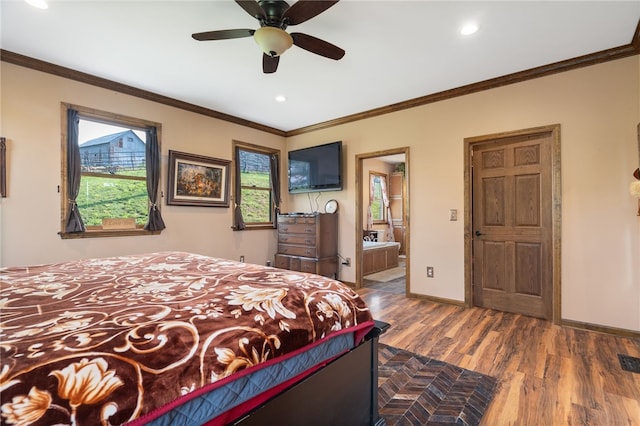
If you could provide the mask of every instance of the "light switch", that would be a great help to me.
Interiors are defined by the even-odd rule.
[[[449,211],[449,215],[450,221],[457,221],[458,215],[457,209],[450,209]]]

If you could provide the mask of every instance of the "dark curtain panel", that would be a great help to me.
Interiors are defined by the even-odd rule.
[[[67,111],[67,197],[69,205],[68,213],[66,218],[65,233],[73,233],[84,232],[86,229],[78,209],[76,199],[80,188],[81,172],[81,159],[78,141],[79,123],[78,111],[69,108]]]
[[[274,228],[277,224],[277,215],[280,211],[281,194],[280,187],[279,159],[277,154],[270,154],[270,172],[271,178],[272,190],[274,209],[274,219],[273,217]]]
[[[241,150],[236,147],[235,150],[235,201],[234,219],[235,225],[235,230],[244,230],[246,227],[243,217],[241,207],[241,178],[240,155]]]
[[[161,213],[157,205],[158,188],[160,177],[160,152],[157,135],[157,130],[154,126],[146,130],[146,167],[147,179],[146,179],[148,195],[151,204],[149,209],[148,220],[144,227],[145,230],[154,231],[165,229],[165,225],[161,216]]]

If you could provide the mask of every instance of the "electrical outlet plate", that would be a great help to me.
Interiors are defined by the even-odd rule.
[[[450,221],[457,221],[458,217],[458,213],[457,209],[450,209],[449,212],[449,217]]]
[[[432,278],[434,277],[434,268],[430,266],[426,267],[427,277]]]

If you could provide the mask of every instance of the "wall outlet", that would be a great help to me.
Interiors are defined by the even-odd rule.
[[[452,221],[457,221],[458,219],[458,213],[457,209],[450,209],[449,212],[449,220]]]
[[[434,276],[434,267],[430,266],[427,266],[426,271],[428,279],[429,278],[433,278]]]
[[[243,255],[241,255],[239,259],[239,261],[244,263],[245,261],[245,256]]]

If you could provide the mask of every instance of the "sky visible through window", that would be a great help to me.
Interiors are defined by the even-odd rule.
[[[100,123],[84,119],[80,119],[79,126],[79,145],[87,141],[103,136],[128,130],[132,130],[143,142],[146,142],[146,133],[140,130],[127,128],[128,127],[120,127],[108,124]]]

